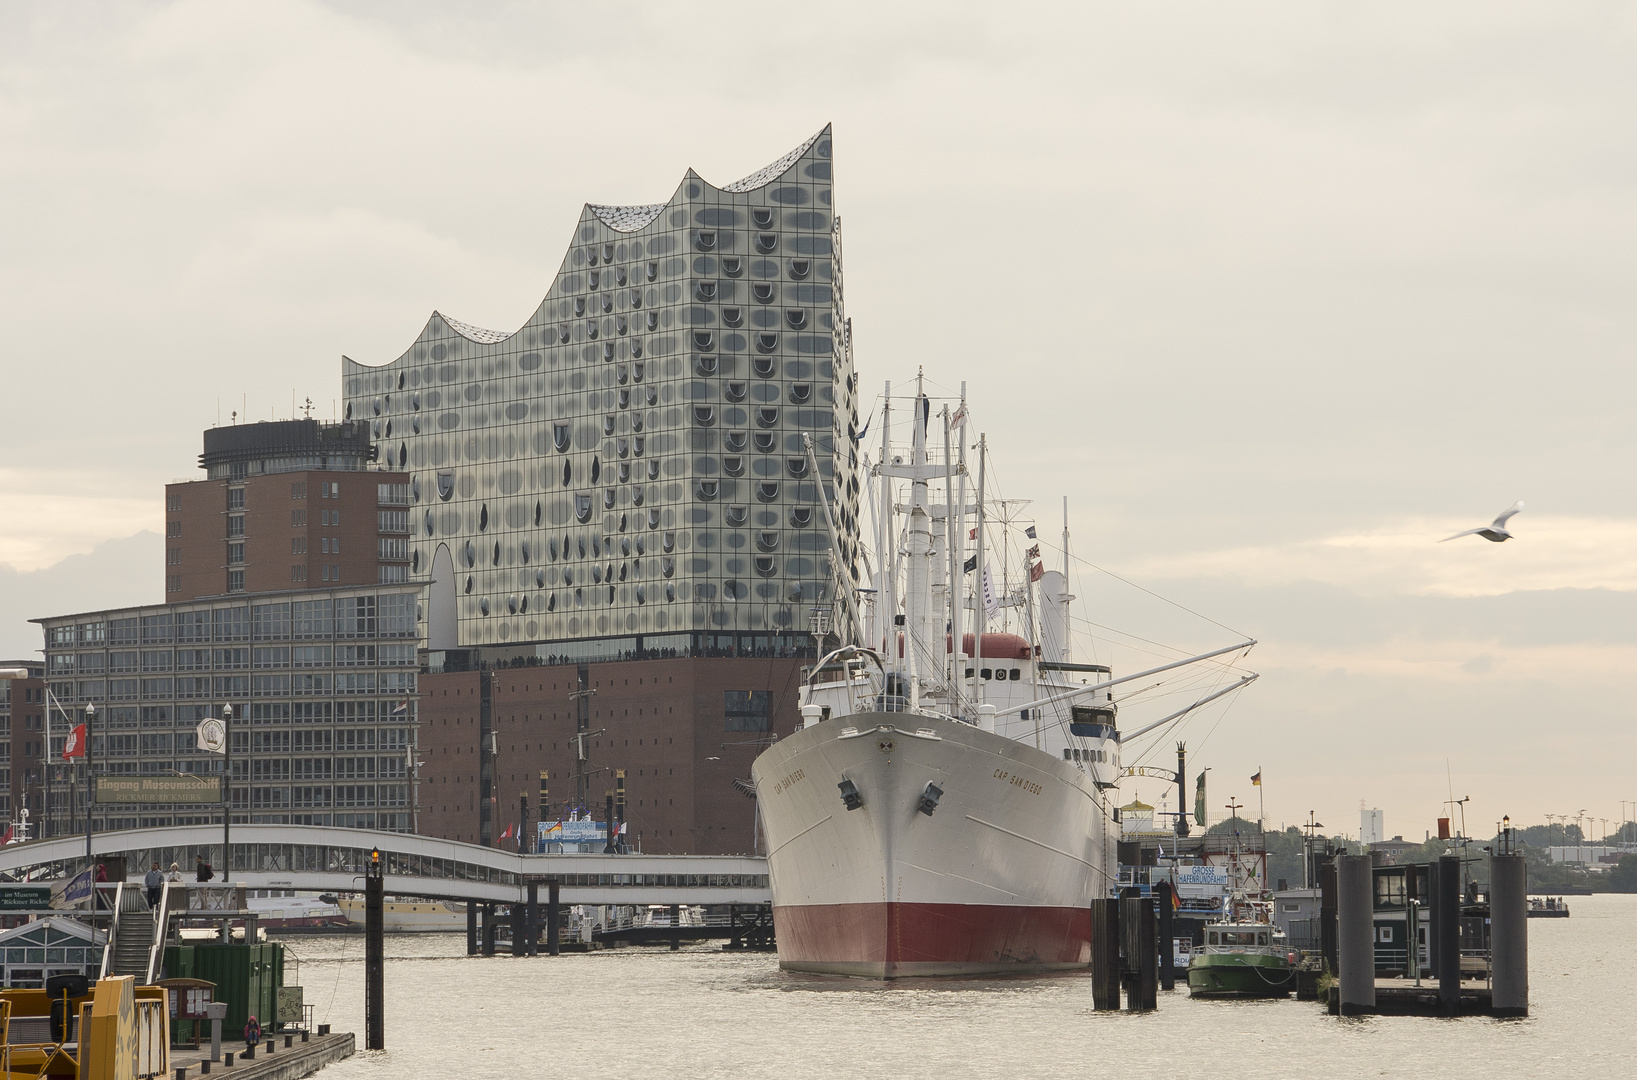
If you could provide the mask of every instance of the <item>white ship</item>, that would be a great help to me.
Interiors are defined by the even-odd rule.
[[[383,900],[383,931],[389,933],[420,932],[444,932],[465,931],[467,924],[466,904],[455,902],[405,898]],[[365,900],[361,897],[342,897],[337,902],[350,927],[361,930],[365,925]]]
[[[982,460],[976,505],[968,505],[963,445],[965,401],[952,417],[944,409],[942,454],[929,448],[930,401],[917,391],[909,452],[893,457],[889,387],[877,477],[876,551],[885,552],[868,614],[846,584],[839,635],[846,644],[818,661],[803,694],[803,728],[764,751],[752,765],[758,805],[765,833],[780,967],[789,970],[881,978],[1038,972],[1085,967],[1090,958],[1089,899],[1106,895],[1115,863],[1112,790],[1121,769],[1113,686],[1247,647],[1249,642],[1116,679],[1106,667],[1069,661],[1067,575],[1027,560],[1022,590],[965,608],[967,550],[976,547],[973,593],[993,591],[986,558]],[[1012,602],[1020,604],[1026,636],[984,632],[989,607]],[[974,616],[976,633],[962,632],[963,619]]]

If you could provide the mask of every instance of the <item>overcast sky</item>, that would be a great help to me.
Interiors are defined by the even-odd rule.
[[[231,415],[288,417],[294,396],[328,419],[339,396],[339,355],[377,364],[400,355],[434,309],[487,328],[516,329],[545,293],[582,204],[666,200],[687,167],[720,184],[754,171],[832,121],[849,306],[865,386],[926,372],[944,388],[967,382],[1007,497],[1028,499],[1055,537],[1060,497],[1070,496],[1074,554],[1223,625],[1214,625],[1076,562],[1083,653],[1132,671],[1156,652],[1231,644],[1229,627],[1262,640],[1248,662],[1264,679],[1183,732],[1211,773],[1213,814],[1262,768],[1269,819],[1293,823],[1313,808],[1333,832],[1357,832],[1359,801],[1384,808],[1389,832],[1420,838],[1449,796],[1467,796],[1470,829],[1564,812],[1615,818],[1636,794],[1631,676],[1637,669],[1637,380],[1632,362],[1637,245],[1637,27],[1629,4],[840,4],[813,6],[328,3],[9,3],[0,8],[0,293],[8,401],[0,446],[0,652],[22,656],[40,648],[30,617],[162,599],[162,484],[195,474],[201,429]],[[1522,500],[1514,542],[1434,542]]]

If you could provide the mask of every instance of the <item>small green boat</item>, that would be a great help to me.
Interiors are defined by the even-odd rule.
[[[1276,930],[1270,923],[1253,920],[1210,923],[1204,929],[1204,943],[1192,950],[1188,970],[1190,997],[1239,998],[1285,997],[1295,988],[1296,967],[1283,942],[1276,940]]]

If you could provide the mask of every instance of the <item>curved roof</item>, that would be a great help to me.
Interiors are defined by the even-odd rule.
[[[751,191],[766,185],[781,176],[813,146],[828,128],[828,125],[801,145],[779,159],[739,180],[723,186],[721,190],[739,193]]]
[[[668,204],[662,203],[634,206],[615,206],[592,204],[587,204],[588,209],[594,214],[607,226],[619,232],[632,232],[640,230],[656,219]]]
[[[456,320],[440,312],[435,312],[436,316],[442,319],[448,326],[459,334],[473,341],[487,344],[502,341],[511,336],[511,332],[501,332],[482,328]]]

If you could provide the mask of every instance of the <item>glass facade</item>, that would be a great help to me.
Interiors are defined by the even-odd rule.
[[[406,832],[413,828],[414,780],[409,765],[415,734],[419,588],[373,586],[274,594],[40,620],[45,630],[49,687],[63,710],[51,709],[53,744],[95,704],[88,749],[97,775],[221,774],[225,759],[195,746],[198,722],[231,706],[231,794],[234,822],[346,826]],[[103,805],[93,811],[97,830],[220,822],[220,805],[191,807]],[[82,781],[58,766],[41,836],[83,831],[85,798]],[[118,642],[105,645],[107,626],[119,627]]]
[[[806,636],[810,606],[832,599],[832,558],[821,499],[831,506],[840,538],[840,573],[856,581],[859,495],[856,382],[842,290],[840,220],[833,212],[832,138],[828,127],[779,161],[736,183],[716,188],[690,171],[665,205],[585,207],[560,271],[538,309],[516,333],[485,331],[436,313],[407,353],[377,368],[343,361],[347,418],[367,422],[381,461],[408,472],[410,574],[435,577],[433,562],[453,568],[449,599],[458,632],[438,648],[706,631]],[[816,471],[804,445],[813,439]]]

